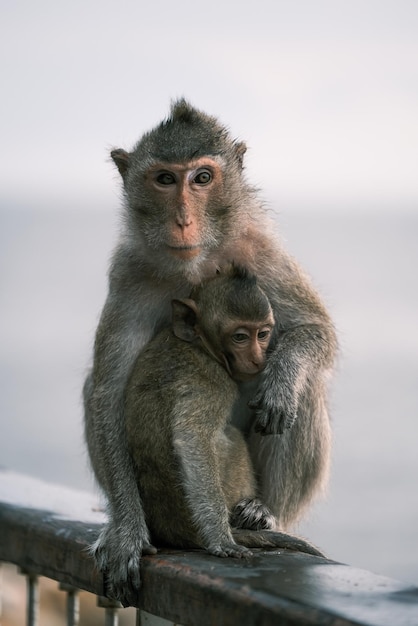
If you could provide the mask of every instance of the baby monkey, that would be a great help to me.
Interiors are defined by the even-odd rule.
[[[212,555],[241,557],[251,555],[250,548],[288,548],[322,556],[316,548],[304,540],[278,531],[275,517],[257,497],[257,486],[246,442],[241,432],[230,423],[233,405],[238,397],[238,382],[249,381],[263,370],[275,323],[269,300],[257,284],[256,278],[244,269],[233,265],[206,282],[194,288],[189,299],[172,301],[172,328],[164,330],[151,341],[136,361],[126,388],[125,407],[127,440],[146,517],[153,543],[180,548],[204,548]]]

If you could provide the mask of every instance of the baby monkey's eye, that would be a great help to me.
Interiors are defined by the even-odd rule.
[[[175,178],[173,174],[169,172],[161,172],[157,177],[156,179],[159,184],[164,185],[170,185],[175,183],[176,182]]]
[[[240,343],[245,341],[248,340],[248,335],[244,333],[236,333],[232,335],[232,340],[237,343]]]
[[[212,173],[207,170],[201,170],[201,171],[197,173],[193,180],[194,184],[205,185],[212,181]]]
[[[267,330],[259,331],[257,336],[259,340],[260,339],[263,340],[263,339],[267,339],[270,335],[271,332],[268,328]]]

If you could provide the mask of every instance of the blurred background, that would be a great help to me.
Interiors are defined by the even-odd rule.
[[[1,322],[0,327],[0,465],[73,487],[94,490],[82,435],[81,385],[90,360],[95,327],[106,295],[108,258],[117,236],[121,190],[119,177],[108,157],[111,147],[131,148],[141,135],[167,115],[171,99],[182,96],[227,124],[233,135],[248,142],[247,174],[277,218],[277,227],[288,247],[312,277],[332,313],[340,335],[341,353],[330,399],[335,441],[330,491],[298,528],[334,559],[418,584],[418,324],[418,203],[418,4],[413,0],[297,0],[219,1],[202,4],[191,1],[75,0],[69,2],[1,0],[0,34],[2,90],[0,124],[1,148],[0,189]]]

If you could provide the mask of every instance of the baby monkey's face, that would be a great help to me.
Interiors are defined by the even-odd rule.
[[[259,374],[265,368],[267,350],[271,339],[274,322],[273,315],[259,322],[240,321],[226,331],[221,342],[224,347],[223,352],[228,371],[234,380],[242,382],[250,380]]]

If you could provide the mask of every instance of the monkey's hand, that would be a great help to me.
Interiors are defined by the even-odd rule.
[[[132,529],[114,524],[110,521],[103,529],[91,549],[99,569],[104,573],[105,595],[121,602],[124,607],[137,604],[140,585],[140,560],[142,554],[154,554],[158,551],[150,544],[147,536],[143,540],[137,528]]]
[[[298,394],[295,389],[290,385],[288,380],[282,379],[273,368],[267,368],[264,372],[257,392],[254,398],[248,403],[250,408],[255,410],[256,423],[255,424],[255,431],[262,435],[283,434],[286,429],[291,429],[296,421],[299,401]]]
[[[220,541],[219,543],[211,545],[206,548],[209,553],[215,556],[220,557],[228,557],[243,558],[247,558],[252,556],[252,552],[247,548],[241,545],[236,544],[233,540],[229,541],[225,540],[226,541]]]

